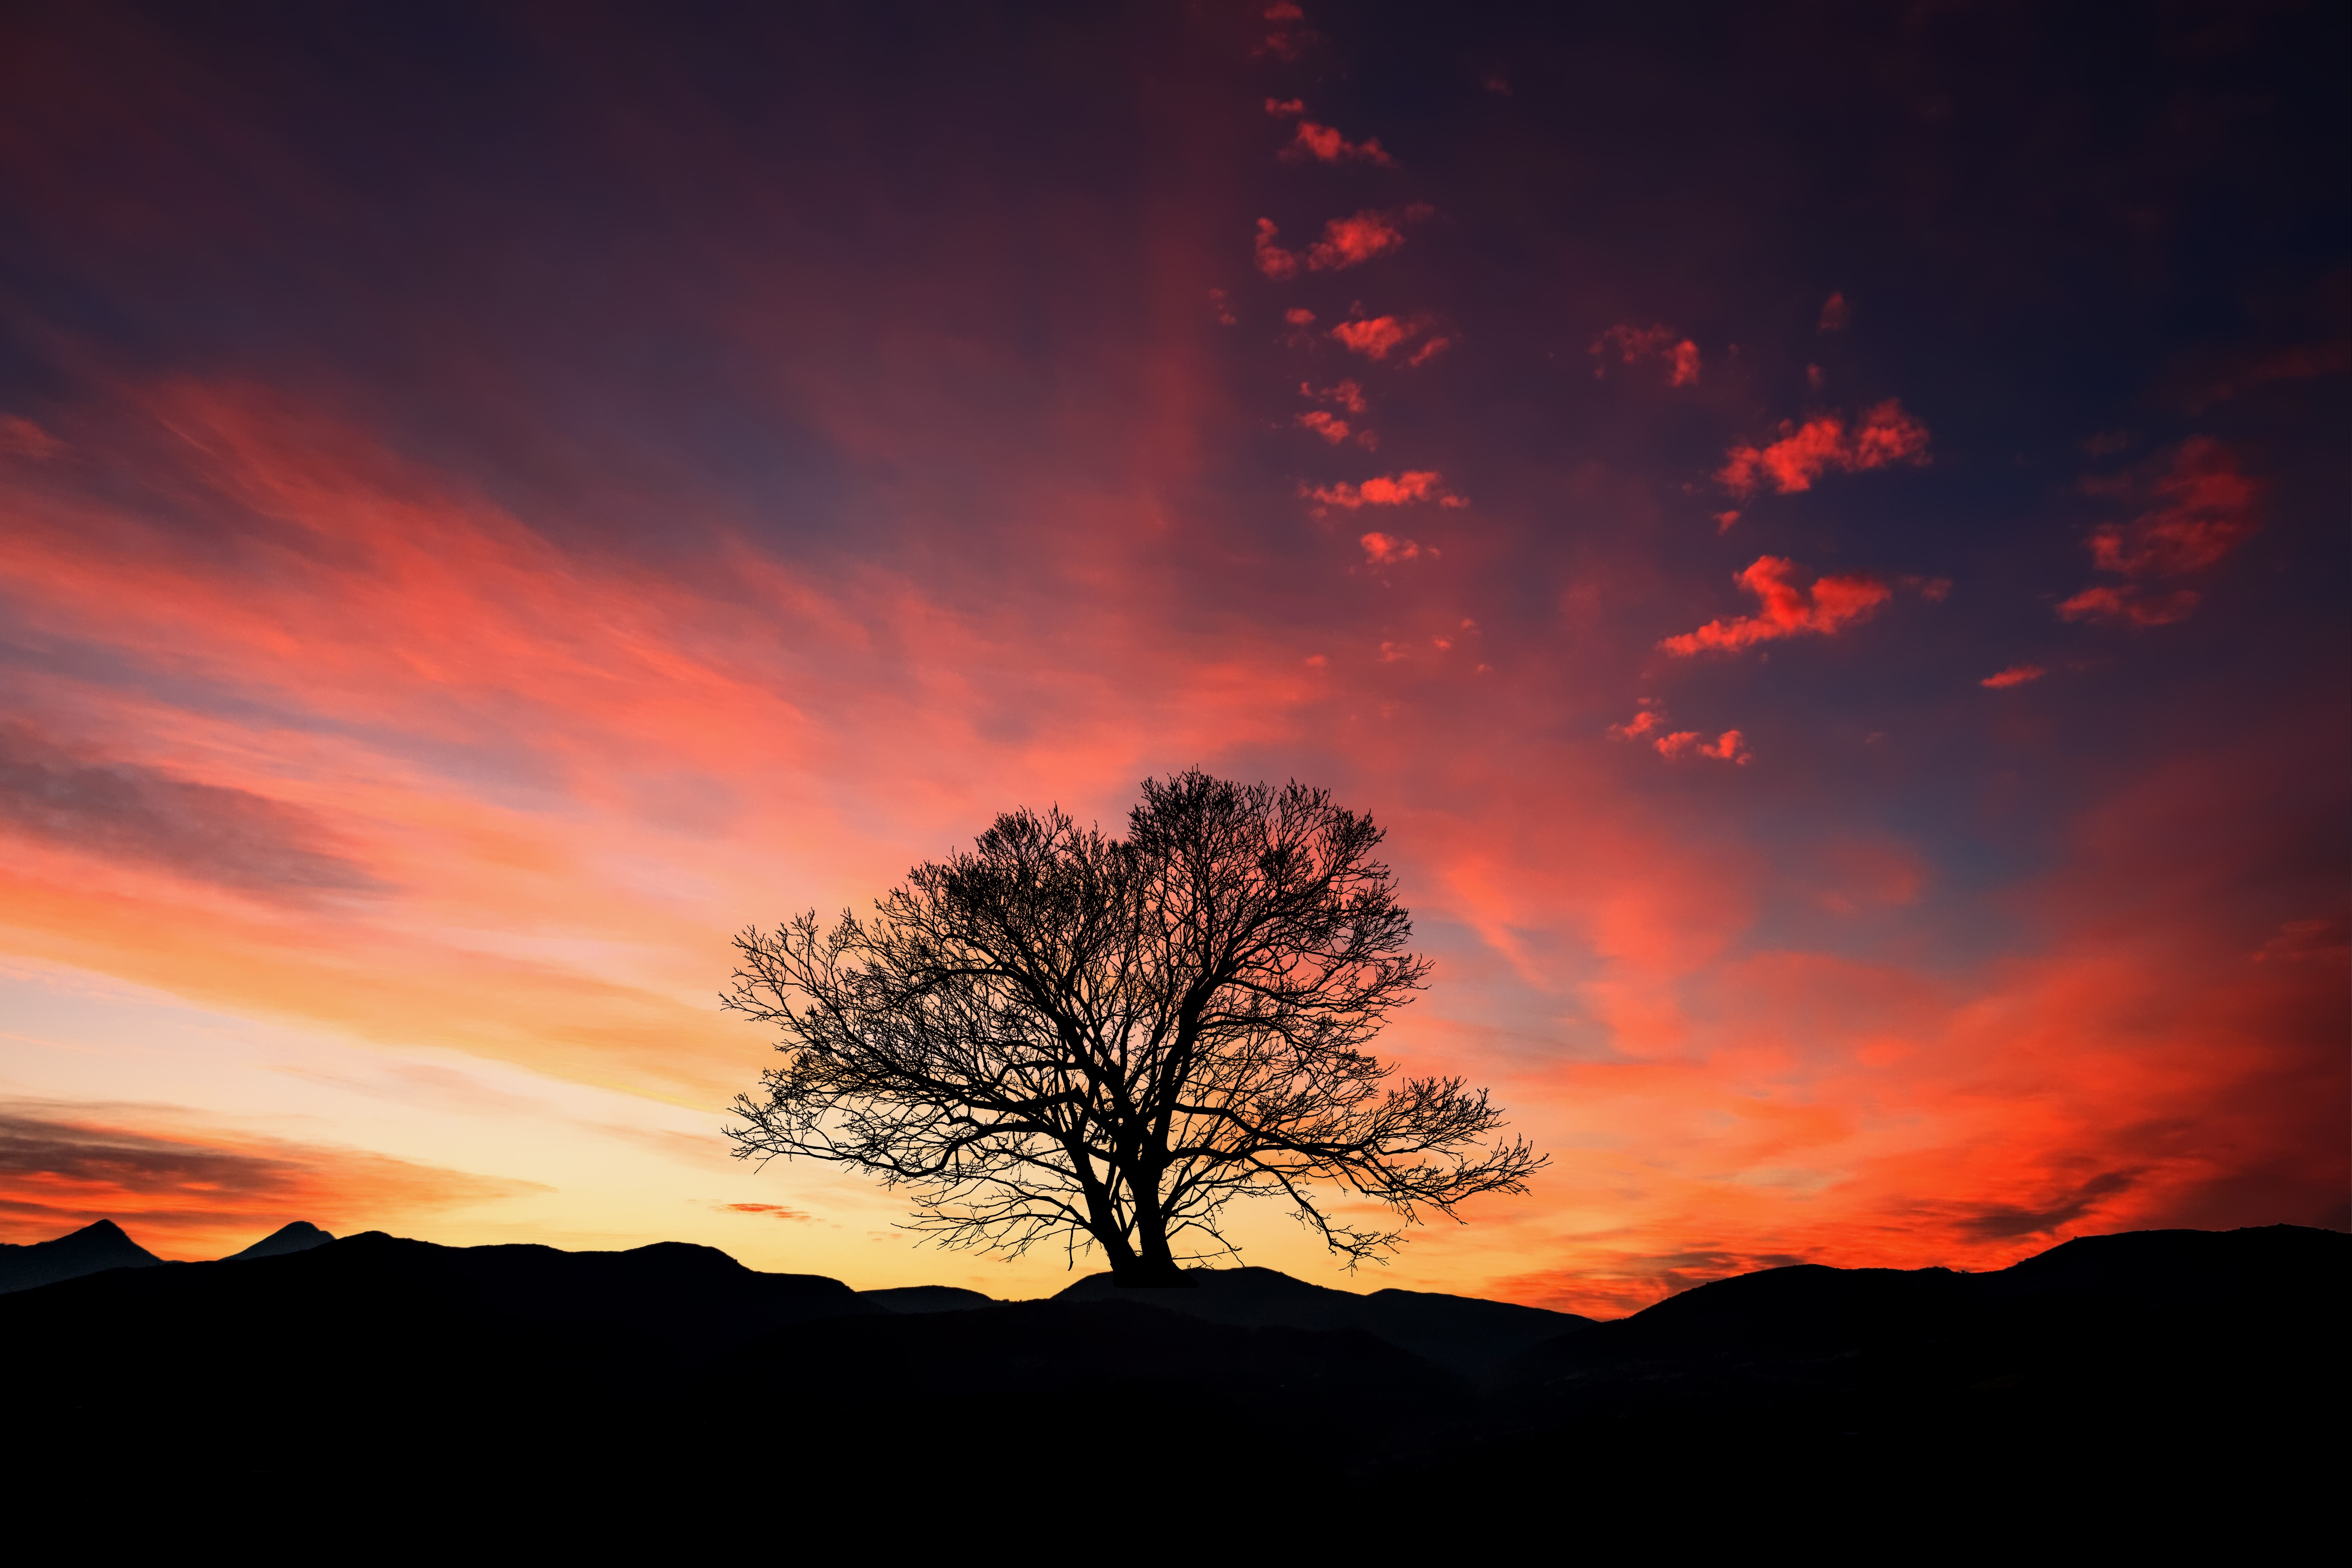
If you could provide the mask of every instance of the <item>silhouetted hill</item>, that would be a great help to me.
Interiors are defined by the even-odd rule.
[[[1066,1289],[1054,1299],[1063,1301],[1127,1300],[1223,1323],[1312,1330],[1360,1330],[1452,1370],[1475,1375],[1532,1346],[1593,1323],[1580,1316],[1486,1300],[1390,1289],[1361,1295],[1309,1284],[1268,1268],[1248,1268],[1192,1270],[1194,1286],[1188,1289],[1131,1289],[1118,1287],[1108,1272],[1092,1275]]]
[[[1640,1521],[1662,1542],[1696,1526],[1741,1530],[1801,1507],[1814,1533],[1897,1504],[1937,1520],[2011,1499],[2095,1496],[2149,1510],[2255,1477],[2286,1490],[2322,1486],[2336,1449],[2322,1439],[2347,1392],[2341,1323],[2352,1300],[2352,1237],[2278,1227],[2084,1238],[1995,1274],[1793,1267],[1711,1283],[1609,1324],[1476,1300],[1388,1290],[1356,1297],[1255,1268],[1209,1272],[1189,1291],[1129,1291],[1090,1278],[1049,1300],[1003,1303],[942,1286],[860,1294],[830,1279],[752,1272],[714,1249],[676,1244],[580,1255],[534,1246],[449,1248],[370,1233],[279,1256],[96,1274],[0,1297],[18,1475],[43,1485],[121,1474],[123,1454],[169,1455],[168,1481],[197,1498],[268,1486],[325,1497],[360,1475],[406,1510],[559,1509],[601,1519],[635,1500],[780,1499],[891,1521],[982,1519],[1004,1499],[1047,1500],[1056,1517],[1148,1522],[1163,1505],[1223,1520],[1445,1533],[1502,1521],[1613,1539]]]
[[[949,1434],[973,1480],[1023,1452],[1043,1460],[1036,1445],[1045,1434],[1114,1427],[1128,1464],[1151,1457],[1177,1464],[1202,1444],[1228,1441],[1237,1427],[1274,1424],[1310,1408],[1324,1430],[1375,1448],[1414,1424],[1456,1415],[1471,1391],[1464,1380],[1360,1331],[1323,1331],[1216,1323],[1127,1300],[1070,1301],[1055,1299],[900,1317],[882,1316],[806,1325],[748,1347],[742,1364],[791,1369],[780,1383],[799,1410],[842,1412],[848,1430],[864,1430],[870,1412],[892,1430]],[[802,1450],[801,1463],[824,1462],[822,1453]]]
[[[332,1242],[335,1238],[332,1235],[305,1221],[294,1221],[266,1237],[222,1260],[232,1261],[278,1256],[306,1250]]]
[[[1717,1281],[1676,1295],[1632,1317],[1546,1342],[1506,1365],[1500,1377],[1521,1391],[1550,1384],[1608,1383],[1622,1368],[1644,1367],[1643,1378],[1711,1376],[1730,1368],[1769,1368],[1769,1381],[1785,1388],[1803,1367],[1835,1367],[1846,1376],[1867,1356],[1914,1347],[2051,1340],[2063,1330],[2070,1348],[2084,1358],[2103,1353],[2097,1340],[2156,1330],[2209,1335],[2223,1327],[2301,1326],[2321,1302],[2330,1310],[2352,1298],[2352,1236],[2283,1226],[2223,1233],[2166,1231],[2079,1238],[2000,1271],[1983,1273],[1791,1266]]]
[[[50,1240],[28,1245],[0,1244],[0,1293],[23,1290],[112,1269],[150,1268],[163,1262],[131,1240],[111,1220],[100,1219],[80,1229]]]
[[[1001,1304],[996,1300],[975,1290],[942,1286],[914,1286],[881,1289],[858,1292],[859,1297],[887,1312],[898,1314],[967,1310]]]
[[[2332,1428],[2352,1382],[2341,1325],[2352,1302],[2352,1236],[2276,1226],[2226,1233],[2156,1232],[2078,1239],[1997,1273],[1786,1267],[1689,1289],[1630,1318],[1542,1343],[1493,1373],[1481,1439],[1442,1468],[1439,1482],[1480,1487],[1527,1485],[1563,1468],[1622,1477],[1626,1455],[1673,1450],[1687,1467],[1793,1485],[1828,1474],[1866,1475],[1904,1489],[1952,1475],[1990,1497],[2070,1486],[2105,1490],[2119,1507],[2179,1506],[2253,1480],[2286,1491],[2319,1484],[2341,1447],[2311,1435]]]
[[[217,1409],[279,1398],[299,1405],[381,1399],[396,1407],[475,1408],[499,1423],[568,1403],[578,1388],[643,1393],[729,1349],[793,1322],[877,1312],[840,1282],[824,1277],[757,1273],[711,1247],[667,1242],[616,1253],[572,1253],[535,1245],[448,1247],[369,1232],[297,1252],[70,1280],[5,1298],[0,1328],[15,1342],[53,1347],[59,1355],[31,1374],[52,1396],[95,1408],[110,1400],[174,1402]],[[277,1364],[334,1369],[334,1378],[270,1394],[250,1386],[251,1369]]]

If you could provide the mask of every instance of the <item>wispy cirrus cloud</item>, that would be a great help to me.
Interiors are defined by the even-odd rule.
[[[0,456],[38,459],[48,459],[65,449],[65,444],[31,420],[12,415],[0,415]]]
[[[338,849],[331,831],[309,810],[243,789],[192,781],[163,768],[63,745],[22,722],[0,722],[0,834],[14,833],[97,859],[131,862],[264,899],[299,902],[331,894],[376,892],[386,887],[378,875]]]

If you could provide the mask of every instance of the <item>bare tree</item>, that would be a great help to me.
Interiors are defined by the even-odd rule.
[[[1318,789],[1236,784],[1195,772],[1146,784],[1123,841],[1078,826],[1058,810],[1003,814],[968,853],[915,868],[865,921],[848,911],[828,931],[810,912],[769,934],[752,927],[734,939],[742,962],[724,1005],[780,1027],[787,1064],[762,1074],[763,1094],[735,1100],[740,1157],[807,1156],[866,1170],[915,1198],[914,1226],[948,1245],[1020,1252],[1041,1240],[1100,1247],[1121,1284],[1183,1284],[1179,1246],[1192,1258],[1233,1250],[1218,1222],[1234,1197],[1278,1194],[1351,1266],[1399,1244],[1403,1225],[1485,1192],[1519,1193],[1543,1161],[1521,1140],[1479,1143],[1502,1125],[1501,1112],[1456,1078],[1401,1080],[1364,1049],[1391,1011],[1421,988],[1430,963],[1404,950],[1411,930],[1388,867],[1372,858],[1382,832]],[[1384,1205],[1400,1226],[1366,1228],[1341,1220],[1319,1184]]]

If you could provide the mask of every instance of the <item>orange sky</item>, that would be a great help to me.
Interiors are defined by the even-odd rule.
[[[1995,166],[1880,103],[1851,110],[1885,155],[1814,153],[1822,127],[1724,107],[1681,134],[1613,143],[1630,101],[1574,62],[1601,54],[1738,98],[1723,69],[1634,35],[1452,40],[1261,19],[1245,7],[1179,25],[1097,20],[938,38],[883,66],[852,23],[694,41],[618,22],[376,38],[359,64],[325,31],[259,41],[97,11],[31,26],[0,93],[11,229],[0,429],[0,1238],[32,1241],[105,1214],[164,1257],[214,1257],[292,1218],[460,1242],[705,1240],[760,1267],[1029,1295],[1059,1288],[1066,1261],[916,1251],[873,1186],[832,1170],[732,1163],[716,1130],[766,1042],[716,1009],[735,929],[859,902],[1021,803],[1118,821],[1142,777],[1188,767],[1323,784],[1382,823],[1436,980],[1386,1041],[1402,1063],[1486,1083],[1553,1162],[1534,1190],[1426,1230],[1375,1280],[1615,1314],[1691,1281],[1781,1260],[1993,1267],[2085,1231],[2347,1219],[2345,550],[2328,437],[2343,416],[2343,246],[2288,239],[2326,184],[2283,181],[2218,253],[2197,205],[2293,127],[2256,124],[2200,164],[2142,149],[2155,237],[2063,206],[2070,162]],[[2283,68],[2277,38],[2149,59],[2176,96]],[[1963,72],[1900,27],[1790,68]],[[1339,1280],[1297,1227],[1274,1215],[1244,1225],[1248,1260]],[[1982,247],[2020,233],[2081,269],[2074,295]],[[2053,44],[2007,113],[2082,88]],[[754,91],[740,60],[772,60],[805,90]],[[431,58],[441,96],[404,99],[404,63]],[[1741,235],[1740,254],[1647,237]]]

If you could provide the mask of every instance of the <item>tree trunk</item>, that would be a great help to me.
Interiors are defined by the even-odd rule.
[[[1133,1259],[1123,1268],[1115,1261],[1113,1267],[1114,1284],[1121,1288],[1176,1289],[1192,1288],[1195,1283],[1173,1258],[1166,1230],[1166,1220],[1159,1204],[1158,1172],[1136,1172],[1129,1176],[1128,1184],[1135,1204],[1136,1237]]]

